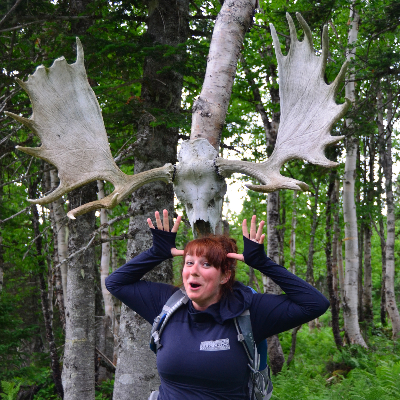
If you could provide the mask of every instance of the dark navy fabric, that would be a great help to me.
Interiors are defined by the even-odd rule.
[[[254,338],[257,343],[268,337],[295,327],[316,318],[324,313],[329,307],[329,301],[316,289],[267,257],[263,246],[244,237],[244,258],[246,263],[272,279],[286,293],[283,295],[253,294],[251,289],[238,282],[234,283],[233,292],[203,311],[196,310],[191,301],[177,310],[166,325],[161,338],[161,347],[157,353],[157,365],[161,380],[159,400],[175,400],[179,399],[198,400],[249,400],[247,387],[249,376],[248,360],[242,345],[237,339],[237,334],[233,319],[249,308]],[[121,267],[106,279],[106,287],[111,293],[144,318],[151,324],[168,299],[178,288],[167,284],[148,282],[141,279],[145,274],[166,259],[172,258],[170,249],[174,247],[176,234],[152,229],[153,239],[152,248],[140,254]]]

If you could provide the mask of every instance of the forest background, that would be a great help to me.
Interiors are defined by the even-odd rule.
[[[94,295],[95,351],[91,365],[95,392],[85,398],[112,399],[118,348],[123,348],[121,305],[108,296],[102,284],[106,275],[135,253],[134,244],[142,239],[144,248],[150,245],[148,238],[136,238],[140,224],[135,227],[135,218],[143,221],[155,207],[174,208],[171,191],[163,182],[138,193],[111,211],[99,212],[88,221],[85,236],[78,237],[65,215],[70,206],[85,197],[102,196],[112,191],[111,184],[98,182],[49,206],[31,206],[26,198],[37,198],[57,187],[57,176],[52,166],[16,150],[15,145],[36,146],[40,143],[32,132],[5,115],[5,110],[27,117],[32,113],[28,95],[15,82],[16,76],[24,82],[40,63],[48,67],[63,54],[69,63],[76,61],[75,37],[79,36],[83,44],[88,78],[101,106],[112,152],[119,167],[128,174],[152,167],[156,158],[164,159],[164,147],[155,148],[156,141],[167,148],[176,148],[169,156],[174,162],[179,141],[189,138],[193,102],[201,90],[214,23],[222,1],[75,1],[8,0],[0,3],[1,80],[0,88],[0,396],[5,399],[50,399],[62,396],[59,375],[63,362],[65,335],[65,275],[72,268],[78,268],[83,279],[88,275]],[[311,192],[297,193],[281,190],[275,197],[277,208],[273,222],[267,209],[268,195],[247,191],[241,212],[230,210],[231,197],[224,200],[224,228],[241,243],[241,220],[255,214],[269,221],[276,233],[276,243],[265,245],[278,250],[280,263],[313,284],[329,298],[337,299],[335,329],[334,310],[306,326],[279,335],[284,361],[274,368],[274,399],[400,399],[400,368],[399,333],[387,312],[386,267],[392,260],[398,269],[400,184],[392,176],[398,160],[399,75],[400,71],[399,27],[400,4],[392,0],[357,1],[333,0],[319,3],[299,1],[261,1],[243,46],[222,138],[221,155],[260,163],[273,151],[273,132],[279,124],[279,101],[277,68],[269,26],[272,21],[278,31],[283,49],[290,46],[290,40],[285,13],[301,12],[311,29],[316,49],[320,49],[322,26],[329,25],[330,50],[325,80],[331,83],[349,53],[355,53],[345,84],[355,83],[355,97],[348,113],[333,129],[332,135],[345,135],[347,139],[327,149],[327,157],[340,163],[337,168],[330,170],[295,160],[284,167],[283,174],[304,181],[312,188]],[[358,267],[356,279],[351,283],[358,291],[358,323],[365,343],[353,344],[346,331],[343,319],[346,233],[343,206],[343,185],[350,142],[356,156],[355,195],[357,217]],[[266,281],[242,263],[236,278],[260,291],[265,291]],[[179,247],[183,246],[193,236],[184,209],[175,199],[175,211],[184,215],[184,223],[178,235]],[[154,279],[179,283],[179,263],[172,268]],[[349,33],[354,25],[354,11],[359,17],[357,39],[349,43]],[[394,280],[395,298],[399,303],[400,279],[397,273]],[[155,204],[153,199],[165,192],[169,197]],[[344,101],[345,87],[337,95],[338,104]],[[123,397],[114,388],[114,400]],[[174,80],[182,83],[171,89]]]

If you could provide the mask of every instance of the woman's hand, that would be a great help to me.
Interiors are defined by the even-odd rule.
[[[259,244],[264,244],[265,234],[262,233],[263,228],[265,224],[265,221],[261,221],[257,230],[256,221],[256,215],[253,215],[251,221],[250,232],[250,236],[249,234],[247,225],[247,221],[245,218],[242,223],[242,228],[243,236],[244,236],[255,242]],[[243,254],[232,253],[228,253],[226,257],[236,259],[244,262],[244,258]]]
[[[155,213],[155,217],[156,221],[157,229],[168,232],[170,232],[169,227],[168,211],[165,208],[163,211],[163,221],[161,221],[160,214],[157,210]],[[172,233],[176,233],[178,230],[181,220],[181,216],[178,216],[171,230]],[[179,250],[175,248],[171,248],[171,252],[172,256],[181,256],[185,253],[184,252],[183,250]],[[150,218],[148,218],[147,220],[148,226],[149,224],[150,229],[155,229],[155,228]]]

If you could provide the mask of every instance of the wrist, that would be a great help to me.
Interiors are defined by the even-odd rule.
[[[172,258],[171,249],[176,247],[175,242],[176,236],[176,232],[170,232],[157,229],[151,229],[150,230],[152,234],[153,240],[153,244],[152,249],[155,254],[161,257],[168,258]]]
[[[264,245],[251,240],[243,235],[244,247],[243,255],[244,257],[244,262],[248,265],[254,268],[261,265],[270,260],[266,255]]]

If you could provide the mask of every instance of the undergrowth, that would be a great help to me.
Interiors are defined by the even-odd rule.
[[[400,400],[400,343],[391,341],[382,329],[375,328],[374,332],[369,333],[368,349],[364,349],[357,346],[348,346],[340,350],[335,347],[331,328],[326,326],[310,332],[307,325],[303,325],[297,336],[297,343],[295,357],[289,368],[285,365],[281,373],[273,378],[274,392],[271,400]],[[289,351],[291,343],[291,331],[280,334],[283,349],[286,355]],[[327,325],[329,316],[324,316],[323,324]]]

